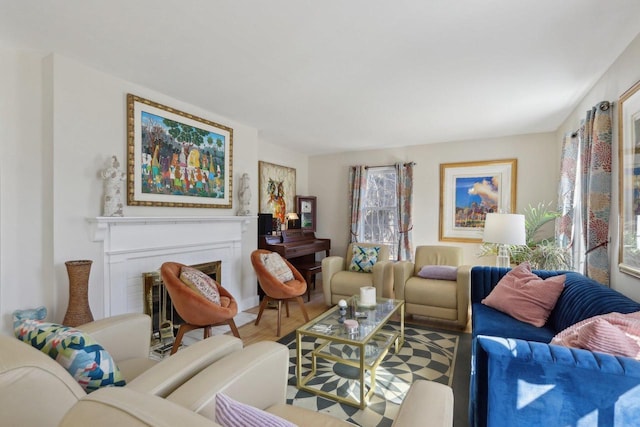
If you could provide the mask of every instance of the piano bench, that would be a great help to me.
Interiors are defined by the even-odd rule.
[[[311,291],[311,287],[312,283],[315,290],[315,274],[321,273],[322,269],[321,262],[312,262],[314,263],[309,263],[294,265],[299,272],[304,276],[307,283],[307,298],[310,302]]]

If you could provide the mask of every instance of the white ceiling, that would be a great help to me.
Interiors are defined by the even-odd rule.
[[[262,140],[313,154],[555,131],[583,96],[640,31],[640,0],[167,0],[0,0],[0,40],[1,44],[59,53],[105,72],[139,84],[258,129]]]

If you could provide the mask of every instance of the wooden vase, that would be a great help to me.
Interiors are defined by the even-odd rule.
[[[69,301],[67,310],[63,322],[64,325],[73,327],[87,323],[94,320],[90,308],[88,298],[88,283],[92,261],[90,260],[76,260],[65,262],[69,280]]]

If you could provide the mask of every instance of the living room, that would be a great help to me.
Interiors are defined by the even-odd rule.
[[[640,78],[635,66],[640,56],[640,39],[624,35],[632,40],[597,82],[584,82],[593,85],[576,104],[559,127],[547,132],[477,139],[469,137],[460,140],[390,148],[343,150],[333,153],[309,155],[264,139],[261,130],[183,101],[181,94],[164,93],[110,74],[106,65],[99,71],[61,53],[22,48],[6,39],[1,48],[4,102],[1,114],[4,121],[3,158],[21,160],[2,163],[2,238],[1,329],[5,334],[11,331],[10,312],[18,307],[43,305],[48,306],[53,319],[61,319],[66,308],[68,289],[64,261],[74,259],[94,259],[90,282],[90,301],[95,317],[103,317],[103,280],[102,243],[91,241],[89,219],[101,215],[103,191],[98,173],[115,154],[124,166],[126,159],[126,93],[133,93],[148,99],[233,128],[233,184],[237,187],[239,177],[246,172],[252,179],[251,212],[258,212],[258,161],[266,161],[296,169],[296,194],[318,196],[318,236],[332,239],[332,253],[343,254],[347,245],[348,216],[347,194],[348,166],[356,164],[378,165],[415,161],[414,245],[438,243],[439,163],[517,158],[517,213],[530,204],[556,201],[562,139],[564,134],[576,130],[586,111],[601,100],[615,101]],[[236,209],[201,209],[125,206],[124,215],[128,217],[211,215],[233,215]],[[253,289],[256,282],[247,256],[255,246],[256,224],[252,223],[243,236],[242,288]],[[640,299],[637,280],[612,268],[612,286],[632,298]],[[467,264],[491,264],[493,260],[477,257],[478,244],[461,244]],[[617,265],[618,233],[611,232],[611,265]],[[611,218],[618,217],[615,186]],[[23,174],[26,163],[30,173]],[[613,177],[617,174],[615,159]]]
[[[517,158],[517,213],[530,204],[557,201],[563,135],[576,130],[588,109],[604,99],[617,103],[620,96],[640,79],[640,27],[620,35],[624,42],[604,73],[582,82],[583,91],[562,94],[573,102],[557,125],[543,125],[544,131],[476,137],[469,133],[414,145],[357,147],[358,138],[343,142],[343,150],[305,152],[266,136],[263,128],[203,106],[215,94],[198,92],[180,93],[150,87],[125,75],[115,75],[109,63],[89,65],[71,51],[32,48],[27,42],[0,35],[0,80],[2,132],[2,158],[7,160],[0,167],[0,257],[0,333],[12,334],[11,313],[17,309],[44,305],[49,309],[49,319],[61,321],[68,304],[68,278],[63,262],[75,259],[93,259],[88,299],[95,319],[105,317],[105,271],[103,243],[92,238],[92,220],[102,215],[103,182],[99,174],[114,154],[126,166],[127,150],[126,95],[130,93],[233,128],[233,209],[218,209],[124,206],[124,217],[235,216],[239,180],[244,172],[251,176],[251,213],[258,214],[258,161],[264,161],[296,169],[296,194],[317,196],[318,224],[316,235],[332,240],[332,254],[344,254],[349,240],[348,167],[356,164],[386,165],[398,162],[415,162],[413,245],[439,244],[440,164]],[[617,159],[614,154],[610,241],[611,287],[640,302],[639,280],[618,270],[618,248]],[[250,300],[256,289],[256,279],[248,257],[256,245],[257,221],[253,217],[241,237],[241,267],[238,272],[242,299]],[[494,259],[478,257],[478,243],[451,243],[463,247],[465,265],[492,265]],[[511,105],[512,116],[487,117],[488,121],[519,122],[518,105]],[[458,92],[449,99],[454,106],[468,101]],[[189,79],[189,71],[177,71],[169,78]],[[403,133],[385,135],[390,141],[403,139]],[[617,153],[617,130],[614,124],[613,153]],[[320,118],[315,126],[332,126],[332,122]],[[526,102],[545,102],[532,95]],[[527,81],[520,82],[522,93],[526,94]],[[270,101],[246,99],[246,103]],[[400,118],[387,116],[378,119],[391,120]],[[342,130],[335,128],[338,140]],[[561,108],[548,104],[550,110]]]

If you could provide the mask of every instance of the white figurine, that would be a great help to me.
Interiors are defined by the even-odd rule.
[[[240,182],[238,194],[239,198],[239,206],[237,212],[237,216],[247,216],[251,215],[250,206],[251,193],[250,186],[250,179],[248,173],[244,173],[240,178]]]
[[[108,217],[114,217],[123,216],[123,204],[121,196],[121,185],[125,178],[125,173],[120,170],[120,165],[116,156],[112,156],[112,162],[111,166],[103,170],[101,174],[104,181],[104,193],[103,216]]]

